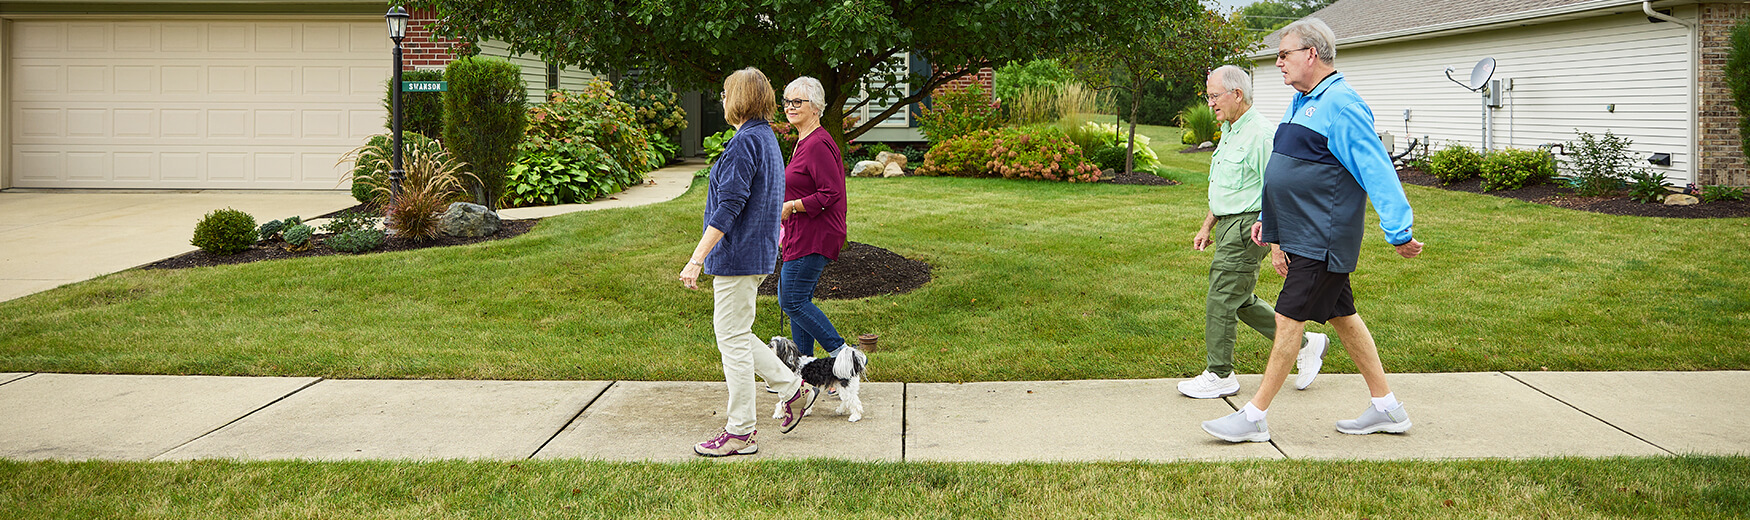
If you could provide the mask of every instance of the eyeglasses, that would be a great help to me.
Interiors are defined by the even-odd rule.
[[[781,100],[786,108],[801,108],[810,101],[806,98],[798,99],[785,98]]]
[[[1236,90],[1237,89],[1229,89],[1218,92],[1207,94],[1204,96],[1207,102],[1212,102],[1221,97],[1229,92]]]
[[[1277,60],[1286,60],[1291,52],[1292,53],[1310,49],[1313,49],[1313,47],[1302,47],[1302,48],[1290,50],[1282,50],[1277,53]]]

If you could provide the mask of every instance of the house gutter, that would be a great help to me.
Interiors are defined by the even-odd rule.
[[[1449,35],[1444,33],[1459,31],[1472,32],[1526,20],[1576,14],[1585,12],[1633,5],[1639,2],[1648,14],[1690,28],[1690,24],[1651,10],[1651,1],[1596,0],[1580,3],[1491,16],[1486,17],[1404,29],[1349,38],[1341,38],[1335,43],[1339,47],[1350,47],[1360,44],[1375,44],[1408,37],[1420,37],[1424,38]],[[1247,56],[1254,61],[1272,57],[1274,53],[1261,50]]]
[[[1680,19],[1653,10],[1651,0],[1646,0],[1641,3],[1643,11],[1648,17],[1654,18],[1677,24],[1689,29],[1694,29],[1694,25]]]

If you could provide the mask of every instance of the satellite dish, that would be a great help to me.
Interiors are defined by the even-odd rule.
[[[1485,57],[1476,64],[1472,71],[1469,84],[1464,83],[1452,77],[1452,73],[1455,69],[1448,67],[1445,71],[1447,78],[1471,91],[1479,91],[1486,87],[1495,69],[1496,63],[1492,57]]]

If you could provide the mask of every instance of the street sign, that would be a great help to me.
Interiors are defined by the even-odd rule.
[[[447,81],[405,81],[401,83],[403,92],[445,92],[449,89]]]

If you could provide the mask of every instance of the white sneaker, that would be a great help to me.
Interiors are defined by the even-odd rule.
[[[1177,387],[1180,392],[1188,397],[1202,399],[1217,398],[1238,393],[1240,385],[1235,374],[1231,374],[1224,378],[1215,376],[1212,372],[1205,371],[1197,377],[1178,383]]]
[[[1306,343],[1299,351],[1296,364],[1297,370],[1296,384],[1297,390],[1303,390],[1309,386],[1319,373],[1329,342],[1327,334],[1309,332],[1305,334]]]

